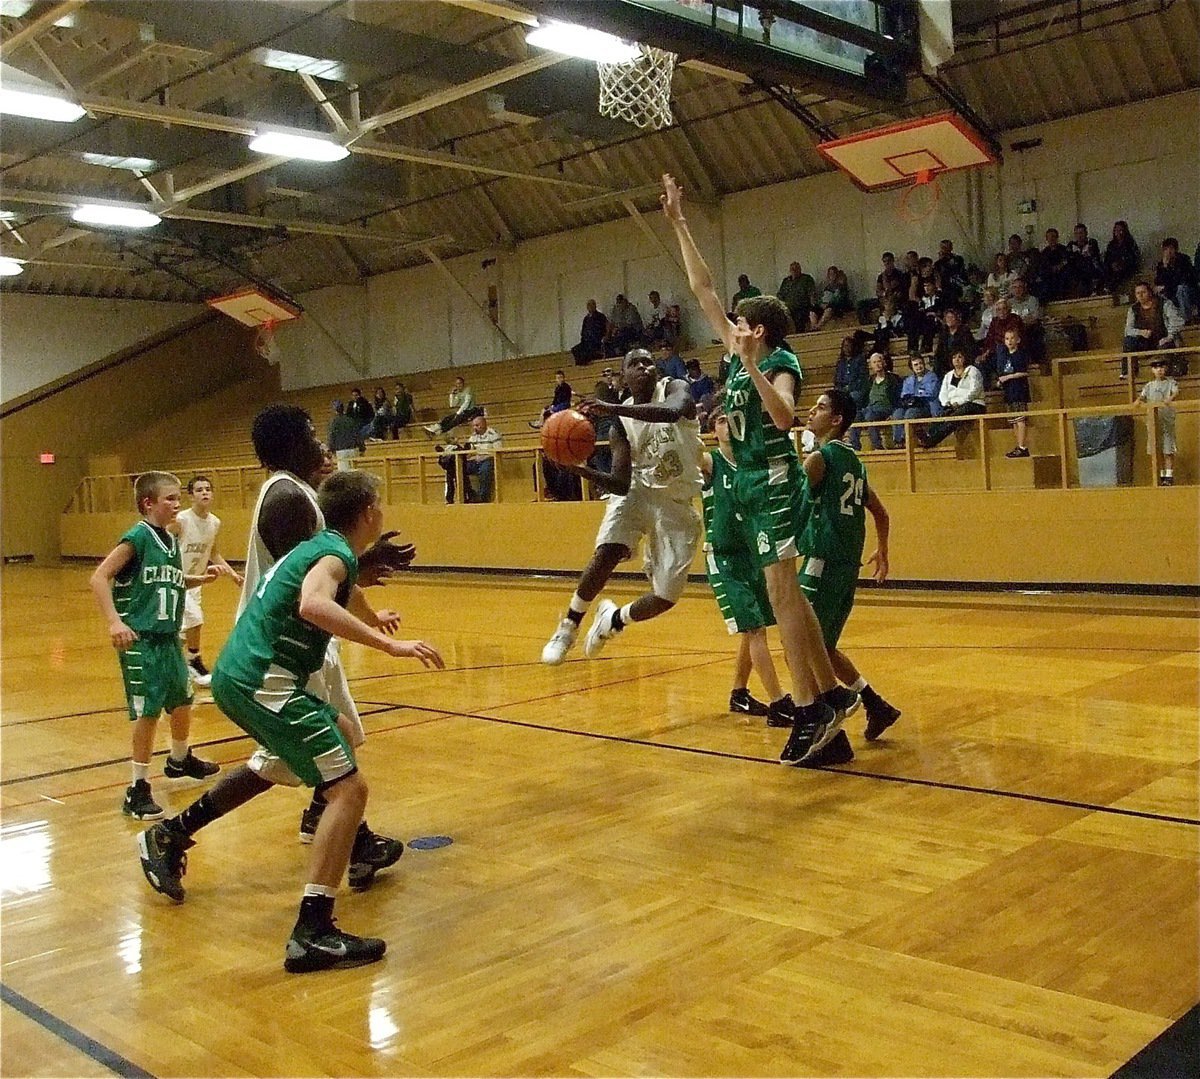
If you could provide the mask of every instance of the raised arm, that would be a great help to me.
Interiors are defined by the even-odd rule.
[[[727,351],[735,352],[734,326],[727,317],[722,303],[716,291],[710,269],[698,250],[684,216],[682,202],[683,190],[670,174],[663,174],[664,194],[661,198],[664,213],[674,228],[680,247],[689,281],[689,285],[712,329],[721,339]]]
[[[684,418],[694,420],[697,406],[685,380],[672,379],[668,387],[667,395],[661,404],[650,403],[640,404],[618,404],[598,401],[590,402],[587,407],[588,412],[599,415],[621,416],[646,422],[674,423]]]

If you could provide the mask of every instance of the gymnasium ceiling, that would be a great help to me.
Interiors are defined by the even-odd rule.
[[[4,292],[196,301],[260,281],[291,294],[474,251],[489,255],[529,238],[655,209],[657,177],[668,168],[696,195],[711,198],[826,170],[814,148],[820,130],[838,137],[900,119],[944,111],[952,99],[968,107],[992,133],[1200,86],[1200,6],[1191,0],[955,0],[956,54],[939,70],[940,88],[914,74],[904,104],[889,104],[810,84],[774,93],[739,74],[692,61],[677,68],[673,88],[674,126],[652,134],[597,115],[595,66],[529,48],[523,40],[536,0],[291,0],[94,0],[90,2],[0,2],[0,61],[63,90],[90,110],[72,125],[5,117],[0,142],[0,253],[26,261],[25,273],[1,279]],[[248,150],[246,135],[259,120],[333,135],[354,123],[355,114],[368,129],[342,163],[319,165],[263,157]],[[70,208],[86,197],[157,204],[165,220],[146,234],[73,225]],[[281,53],[314,58],[308,73],[280,69]]]

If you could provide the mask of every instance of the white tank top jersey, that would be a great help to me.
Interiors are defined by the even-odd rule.
[[[703,450],[698,423],[695,419],[681,419],[674,423],[647,422],[621,417],[621,422],[630,443],[633,483],[640,487],[664,491],[665,496],[678,501],[688,501],[700,492],[703,481],[700,463]],[[650,403],[664,403],[671,378],[665,378],[658,380]],[[631,397],[623,403],[633,404]]]
[[[207,570],[221,521],[212,512],[202,519],[190,508],[180,512],[176,517],[179,527],[179,546],[184,574],[190,576],[200,576]]]
[[[279,480],[288,480],[307,496],[311,502],[316,516],[318,530],[324,529],[325,521],[317,500],[316,493],[312,487],[289,472],[281,471],[271,474],[261,487],[251,519],[248,546],[244,572],[244,582],[237,610],[238,617],[248,604],[263,574],[276,562],[262,540],[259,530],[259,519],[264,499],[270,488]]]

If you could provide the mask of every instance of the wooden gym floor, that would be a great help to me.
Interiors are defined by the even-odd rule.
[[[853,717],[854,764],[823,773],[778,766],[783,733],[725,713],[732,644],[702,587],[656,624],[632,629],[598,660],[545,669],[537,660],[572,582],[412,576],[377,595],[405,613],[407,631],[439,645],[451,669],[436,674],[351,647],[347,661],[370,735],[361,762],[371,784],[370,823],[402,838],[450,836],[451,846],[410,851],[366,893],[340,897],[340,923],[389,940],[384,962],[356,970],[290,977],[280,965],[307,860],[295,834],[304,794],[275,790],[205,831],[190,856],[187,903],[177,907],[149,890],[137,865],[134,824],[119,813],[129,749],[116,664],[85,584],[90,567],[7,567],[3,577],[2,888],[3,1075],[531,1075],[1108,1076],[1198,1001],[1197,610],[1187,601],[863,595],[843,641],[876,686],[905,711],[887,738],[868,747]],[[250,743],[207,702],[197,705],[193,738],[226,767],[246,758]],[[230,625],[236,589],[221,581],[206,590],[206,654],[211,662]],[[172,812],[182,808],[203,786],[155,778],[155,791]]]

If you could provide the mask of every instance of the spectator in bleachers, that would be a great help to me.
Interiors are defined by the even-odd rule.
[[[1173,467],[1176,450],[1176,411],[1170,406],[1179,393],[1178,382],[1167,374],[1168,362],[1166,357],[1153,357],[1150,364],[1154,376],[1143,388],[1138,400],[1140,404],[1157,405],[1147,416],[1147,426],[1155,425],[1158,446],[1163,456],[1163,463],[1158,476],[1158,486],[1173,486]],[[1147,451],[1151,452],[1152,446],[1148,436]]]
[[[847,276],[838,266],[832,265],[827,270],[818,298],[817,309],[809,313],[811,324],[814,329],[821,329],[832,319],[852,310]]]
[[[606,356],[622,356],[629,350],[639,344],[644,332],[644,325],[639,309],[622,294],[618,294],[608,321],[608,332],[605,348]]]
[[[553,414],[567,409],[571,406],[573,393],[571,385],[566,381],[564,370],[556,370],[554,376],[555,381],[551,402],[543,410],[538,420],[528,422],[529,427],[533,429],[540,429],[546,420]]]
[[[1005,455],[1009,458],[1024,458],[1030,455],[1026,444],[1027,422],[1025,414],[1030,400],[1029,370],[1030,366],[1028,353],[1022,347],[1021,331],[1014,328],[1006,331],[1004,341],[997,347],[994,364],[997,375],[996,381],[1002,392],[1007,411],[1011,414],[1010,425],[1014,427],[1017,445]]]
[[[956,303],[961,297],[962,291],[967,282],[967,268],[964,258],[953,251],[953,241],[944,238],[939,245],[939,257],[933,265],[940,282],[940,290],[948,303]]]
[[[869,376],[866,358],[863,353],[863,342],[858,333],[844,336],[840,346],[839,357],[835,365],[833,380],[833,388],[846,392],[853,398],[858,409],[865,407]]]
[[[373,411],[373,416],[367,427],[366,441],[374,443],[383,442],[391,425],[393,413],[391,403],[383,387],[376,387],[371,404]]]
[[[337,470],[342,471],[352,470],[354,460],[365,448],[361,426],[357,420],[350,416],[341,400],[335,400],[332,406],[334,414],[331,421],[326,444],[333,453],[337,461]]]
[[[900,267],[900,271],[903,276],[903,286],[901,292],[902,303],[910,294],[913,278],[918,276],[920,259],[919,253],[915,250],[910,250],[905,253],[902,265]]]
[[[476,417],[484,415],[484,410],[476,404],[474,393],[467,385],[463,376],[456,376],[453,387],[448,396],[448,402],[451,412],[439,421],[425,426],[424,430],[432,436],[447,432],[460,425],[470,422]]]
[[[1013,275],[1026,277],[1027,282],[1036,271],[1037,251],[1025,247],[1022,238],[1019,234],[1013,233],[1008,240],[1007,258],[1009,269]]]
[[[987,277],[986,282],[987,286],[996,290],[999,296],[1008,297],[1011,282],[1018,274],[1010,268],[1008,255],[1004,252],[998,252],[995,256],[993,269]]]
[[[1048,228],[1045,233],[1045,243],[1039,255],[1037,273],[1032,289],[1040,301],[1045,303],[1063,299],[1071,294],[1073,279],[1073,262],[1069,249],[1061,243],[1059,231],[1055,228]]]
[[[686,366],[676,349],[664,345],[658,351],[655,363],[660,378],[687,379],[687,374]]]
[[[596,448],[589,460],[589,466],[603,472],[610,472],[612,456],[608,442],[612,428],[621,422],[618,418],[610,415],[602,415],[594,418],[596,430]],[[596,400],[619,405],[626,395],[623,386],[618,390],[614,385],[602,380],[596,383],[594,394]]]
[[[649,309],[644,320],[644,330],[642,338],[642,343],[651,348],[663,342],[664,338],[664,320],[667,313],[667,306],[662,303],[660,293],[654,289],[648,293]]]
[[[943,299],[938,290],[938,284],[935,276],[929,275],[921,279],[922,292],[908,327],[908,349],[910,353],[919,351],[926,352],[932,350],[934,338],[941,326],[941,317],[944,306]]]
[[[898,420],[907,420],[940,416],[941,406],[938,397],[940,386],[936,374],[928,368],[924,357],[914,353],[908,360],[910,372],[901,385],[899,403],[891,418]],[[905,427],[898,425],[893,428],[893,443],[896,448],[905,448]]]
[[[1073,261],[1073,272],[1079,295],[1093,295],[1102,290],[1105,274],[1103,261],[1097,241],[1089,236],[1087,226],[1082,223],[1077,223],[1073,231],[1073,238],[1067,246]]]
[[[917,261],[915,275],[910,277],[909,301],[914,308],[919,308],[924,294],[924,284],[926,280],[932,280],[935,286],[935,290],[940,292],[940,287],[932,258],[927,257],[920,257]]]
[[[858,415],[859,420],[866,422],[890,419],[899,405],[902,383],[899,377],[887,369],[886,356],[879,352],[873,352],[868,359],[868,375],[865,405]],[[882,436],[883,428],[870,427],[868,433],[872,447],[877,450],[883,448]],[[861,434],[857,423],[849,432],[849,442],[856,451],[861,445]]]
[[[804,273],[799,262],[792,262],[789,267],[789,274],[783,278],[776,295],[787,306],[796,333],[802,333],[810,327],[810,316],[816,303],[817,298],[815,281],[810,274]]]
[[[496,466],[495,451],[502,447],[502,436],[489,425],[486,417],[480,413],[471,420],[472,431],[467,440],[468,447],[471,451],[464,463],[464,473],[467,490],[467,501],[484,503],[492,501]],[[472,486],[471,477],[477,478],[478,483]]]
[[[683,344],[681,307],[677,304],[669,304],[663,320],[663,344],[677,351]]]
[[[994,382],[995,371],[993,362],[997,346],[1003,343],[1006,332],[1012,329],[1024,332],[1024,325],[1020,317],[1011,312],[1009,299],[998,299],[992,310],[992,315],[975,362],[983,378],[985,387],[990,388]]]
[[[883,298],[880,313],[875,324],[873,341],[875,350],[890,354],[890,344],[891,340],[907,339],[907,325],[903,311],[898,307],[899,299],[896,293],[887,293]]]
[[[959,303],[964,320],[969,320],[979,313],[982,304],[985,275],[978,266],[970,265],[967,272],[967,283],[962,292]]]
[[[995,306],[1000,298],[999,290],[992,286],[986,286],[983,290],[983,299],[980,323],[975,332],[976,340],[981,341],[985,339],[992,320],[995,315]]]
[[[903,272],[896,267],[894,254],[889,251],[881,255],[882,269],[877,278],[873,297],[860,300],[855,308],[859,324],[869,324],[874,311],[882,309],[884,298],[890,293],[896,295],[902,294],[907,283]]]
[[[391,434],[393,440],[398,440],[400,431],[412,422],[414,411],[412,395],[401,382],[396,382],[391,402],[392,409]]]
[[[935,336],[934,347],[933,370],[939,379],[951,369],[950,357],[955,350],[962,350],[969,361],[973,361],[976,350],[976,341],[970,330],[963,320],[960,309],[952,305],[946,308],[943,314],[943,321]]]
[[[699,404],[705,397],[715,393],[716,385],[713,379],[702,370],[699,360],[694,357],[686,361],[686,370],[685,375],[689,391],[694,400]]]
[[[943,379],[939,393],[942,417],[951,417],[982,414],[986,412],[986,402],[983,381],[977,368],[968,362],[965,354],[960,351],[951,355],[952,368]],[[924,434],[917,434],[919,444],[926,448],[934,447],[959,428],[961,424],[945,422],[928,426]]]
[[[1131,281],[1141,269],[1141,256],[1139,248],[1131,234],[1126,220],[1118,220],[1113,225],[1111,238],[1105,250],[1103,261],[1105,276],[1105,284],[1107,291],[1119,295],[1127,290]]]
[[[730,303],[732,313],[736,311],[737,305],[743,299],[751,298],[762,295],[761,290],[751,284],[749,277],[745,274],[740,274],[737,279],[739,288],[732,296]]]
[[[1130,306],[1127,314],[1124,333],[1123,350],[1127,353],[1182,347],[1182,334],[1184,321],[1175,304],[1170,300],[1156,294],[1148,281],[1138,281],[1134,287],[1134,301]],[[1128,360],[1123,358],[1121,379],[1128,377]],[[1133,376],[1138,374],[1138,364],[1135,357],[1133,363]],[[1180,368],[1170,364],[1169,369],[1173,373]],[[1187,373],[1185,363],[1181,373]]]
[[[1023,326],[1022,338],[1028,353],[1032,361],[1039,364],[1045,364],[1045,342],[1042,324],[1042,308],[1036,296],[1032,295],[1024,278],[1017,278],[1012,282],[1010,296],[1008,301],[1011,312],[1020,318]]]
[[[602,357],[609,328],[607,316],[602,312],[598,311],[596,301],[592,299],[586,302],[586,313],[582,321],[580,341],[570,350],[577,365],[582,365]]]
[[[1178,239],[1168,236],[1161,243],[1161,258],[1155,269],[1155,292],[1173,302],[1186,323],[1194,318],[1197,299],[1197,280],[1195,267],[1187,255],[1180,253]]]
[[[355,387],[351,391],[351,396],[346,408],[346,414],[358,423],[364,439],[370,432],[370,424],[373,418],[374,410],[371,405],[363,396],[360,388]]]

